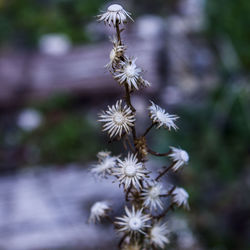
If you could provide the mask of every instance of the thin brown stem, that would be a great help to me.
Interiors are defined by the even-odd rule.
[[[133,106],[131,102],[129,87],[127,83],[123,84],[125,85],[125,100],[127,104],[135,114],[136,110]],[[117,22],[116,21],[116,26],[115,24],[117,39],[120,46],[122,44],[121,37],[121,32],[119,27],[119,23]],[[133,138],[135,141],[136,137],[136,131],[134,127],[132,127],[132,132]]]
[[[129,201],[129,193],[131,192],[132,186],[131,184],[128,189],[126,191],[126,198],[125,196],[126,201]]]
[[[128,149],[125,141],[126,139],[125,137],[122,141],[124,149],[127,150]]]
[[[158,175],[155,179],[155,181],[157,181],[169,171],[174,165],[174,163],[172,164]]]
[[[131,102],[130,91],[129,92],[129,87],[127,83],[123,84],[125,85],[125,91],[126,91],[125,95],[125,99],[127,103],[127,104],[131,109],[133,112],[136,112],[136,110],[133,106]]]
[[[121,32],[119,27],[119,23],[117,21],[115,26],[116,30],[117,40],[120,46],[122,44],[121,39],[121,35],[120,34]]]
[[[124,241],[128,235],[127,233],[123,235],[123,236],[119,242],[118,246],[120,250]]]
[[[176,187],[174,184],[173,187],[166,193],[168,194],[160,195],[160,197],[166,197],[171,195],[175,189]]]
[[[134,151],[134,148],[129,139],[127,135],[126,138],[125,138],[130,149],[134,154],[135,149]]]
[[[174,209],[174,205],[171,203],[168,208],[165,209],[162,213],[158,215],[153,217],[154,219],[158,220],[165,216],[169,211],[171,209],[173,210]],[[175,184],[168,192],[166,195],[163,196],[167,196],[166,197],[171,195],[175,189],[176,188]]]
[[[154,127],[155,123],[152,123],[146,130],[143,135],[143,137],[147,135],[152,128]]]
[[[141,189],[145,188],[144,187],[144,185],[143,180],[139,180],[140,186],[141,184]]]
[[[129,92],[129,87],[127,83],[125,83],[125,100],[128,106],[131,108],[132,112],[134,112],[135,114],[136,110],[133,106],[131,102],[130,91]],[[132,130],[133,140],[135,141],[137,139],[135,127],[133,125]]]
[[[153,217],[154,219],[159,220],[164,217],[165,217],[165,216],[169,211],[173,209],[173,204],[170,204],[169,207],[166,208],[162,213],[158,215]]]
[[[120,136],[122,137],[116,137],[112,138],[108,141],[109,145],[110,143],[118,141],[123,138],[126,134],[125,132]]]
[[[165,153],[159,153],[154,151],[147,147],[147,151],[151,154],[153,155],[162,157],[167,156],[172,152],[170,151],[169,151]]]
[[[159,195],[159,197],[167,197],[171,194],[168,193],[166,194]]]

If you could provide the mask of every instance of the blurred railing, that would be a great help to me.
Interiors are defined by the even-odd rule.
[[[119,90],[108,70],[103,66],[108,63],[109,57],[109,53],[112,47],[111,43],[106,42],[93,45],[87,45],[75,48],[63,55],[48,55],[37,52],[30,53],[26,52],[2,52],[0,55],[0,84],[1,88],[0,95],[0,105],[6,106],[29,100],[44,98],[56,92],[78,93],[84,96],[89,96],[107,93],[112,94],[116,94]],[[129,42],[128,54],[138,57],[138,65],[147,71],[144,75],[146,79],[153,83],[153,85],[150,91],[154,91],[159,80],[158,63],[159,47],[155,46],[159,37],[152,39],[144,40],[130,34]]]

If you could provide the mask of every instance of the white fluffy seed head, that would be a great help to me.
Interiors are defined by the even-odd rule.
[[[136,58],[131,58],[129,59],[124,60],[126,61],[121,61],[120,64],[121,68],[119,69],[117,69],[117,74],[115,75],[115,79],[117,79],[120,84],[128,84],[130,90],[133,89],[134,89],[138,90],[141,84],[142,86],[142,79],[140,75],[142,71],[140,68],[136,66],[135,61],[136,63]]]
[[[189,209],[189,206],[188,201],[189,195],[185,189],[178,187],[176,187],[172,193],[173,201],[178,207],[182,206],[186,209]]]
[[[118,181],[122,184],[123,184],[125,189],[127,190],[131,185],[137,189],[139,190],[141,187],[140,180],[142,180],[147,177],[148,172],[144,167],[142,163],[138,161],[137,156],[129,153],[127,157],[122,161],[123,160],[118,159],[118,167],[114,168],[113,175],[115,175],[118,177]]]
[[[184,150],[178,148],[172,147],[170,147],[172,152],[169,155],[169,157],[173,160],[174,164],[172,168],[174,170],[172,171],[177,171],[182,167],[185,165],[187,165],[189,160],[189,156],[187,152]]]
[[[160,190],[155,186],[151,188],[149,192],[149,196],[153,199],[157,198],[160,194]]]
[[[101,218],[106,216],[108,211],[110,210],[110,206],[109,206],[108,202],[104,201],[100,201],[93,204],[90,210],[90,213],[89,222],[91,222],[95,223],[96,221],[100,221]]]
[[[189,160],[189,156],[187,152],[183,150],[182,149],[180,153],[180,157],[184,162],[188,162]]]
[[[109,58],[110,56],[110,61],[114,61],[116,56],[116,52],[114,48],[113,48],[110,53]]]
[[[122,100],[120,100],[116,102],[116,104],[110,107],[108,105],[108,110],[99,115],[100,119],[98,120],[103,123],[103,131],[107,131],[111,138],[117,136],[121,137],[123,132],[129,134],[131,130],[131,127],[134,127],[135,117],[131,109],[126,105],[122,106]]]
[[[143,205],[150,208],[150,210],[163,209],[163,204],[160,198],[160,195],[164,193],[165,191],[162,186],[161,184],[156,182],[157,183],[154,183],[150,186],[148,188],[144,188],[142,191],[142,193]]]
[[[124,10],[124,9],[121,5],[117,4],[111,4],[107,9],[107,11],[100,15],[98,15],[98,21],[102,21],[106,24],[116,26],[116,24],[122,24],[122,25],[127,22],[127,18],[132,19],[130,16],[130,13]]]
[[[111,12],[118,12],[123,10],[123,7],[121,5],[117,4],[113,4],[109,6],[107,10]]]
[[[130,226],[131,230],[136,231],[140,230],[142,226],[142,219],[141,221],[140,217],[138,217],[134,216],[136,217],[131,217],[129,220],[129,228]]]
[[[102,177],[106,177],[106,176],[111,174],[112,173],[112,169],[116,166],[118,157],[114,156],[110,156],[109,152],[103,152],[99,152],[97,156],[98,156],[99,160],[99,163],[94,165],[93,166],[90,171],[91,171],[92,174],[95,174]],[[109,153],[108,154],[108,155],[105,154]],[[101,153],[101,155],[99,154]]]
[[[166,247],[164,246],[169,243],[169,240],[167,236],[169,232],[168,228],[167,227],[166,223],[162,224],[159,221],[157,224],[153,225],[153,226],[150,231],[150,239],[152,244],[158,247],[162,248]]]
[[[123,56],[126,49],[126,47],[120,43],[117,39],[118,38],[114,38],[116,37],[110,39],[113,44],[113,47],[111,51],[110,52],[109,57],[110,61],[109,62],[105,67],[109,68],[107,69],[112,69],[116,68],[119,63],[120,63],[121,59]]]
[[[117,220],[119,221],[115,222],[119,227],[118,231],[122,232],[126,232],[131,234],[138,233],[143,233],[144,235],[144,231],[143,231],[146,227],[150,227],[151,226],[146,223],[150,220],[150,216],[146,214],[147,215],[143,214],[143,210],[142,209],[138,210],[136,210],[134,205],[130,211],[126,206],[125,209],[126,214],[122,217],[118,217]]]
[[[136,175],[136,166],[134,165],[129,165],[125,167],[124,172],[127,176],[132,177]]]
[[[125,118],[122,112],[116,112],[115,114],[114,112],[114,117],[113,118],[114,122],[118,125],[122,125],[124,123],[125,119]]]
[[[178,116],[169,114],[163,109],[151,101],[151,105],[149,108],[149,115],[152,121],[157,124],[157,128],[164,127],[169,129],[170,131],[172,127],[175,130],[179,129],[178,128],[175,123],[175,121],[179,118]]]
[[[132,64],[128,64],[127,66],[126,64],[124,71],[128,78],[132,78],[136,76],[137,72],[136,71],[136,66]]]

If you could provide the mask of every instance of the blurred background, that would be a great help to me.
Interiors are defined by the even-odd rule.
[[[109,180],[99,182],[89,174],[88,170],[95,161],[97,151],[106,149],[118,154],[123,150],[119,142],[108,144],[108,138],[97,122],[97,113],[123,96],[122,90],[115,82],[104,67],[108,62],[111,45],[108,40],[114,30],[96,22],[95,16],[113,2],[101,0],[0,0],[0,249],[9,250],[64,249],[115,249],[118,240],[112,227],[106,222],[102,225],[87,225],[90,205],[97,200],[109,200],[113,202],[115,213],[120,214],[123,200],[121,190]],[[145,71],[145,78],[152,83],[152,87],[134,95],[132,100],[138,111],[138,130],[143,131],[150,123],[147,117],[148,98],[166,108],[168,112],[178,114],[181,118],[178,122],[179,132],[153,131],[148,138],[150,145],[155,151],[166,152],[170,146],[180,146],[190,153],[190,165],[178,175],[170,176],[171,182],[184,187],[190,194],[191,212],[177,211],[169,215],[168,222],[171,232],[171,243],[166,249],[209,250],[250,250],[250,244],[250,98],[249,74],[250,70],[250,0],[128,0],[119,1],[131,14],[136,22],[128,24],[123,35],[129,54],[138,57],[138,63]],[[150,162],[156,170],[166,163],[166,159],[151,158]]]

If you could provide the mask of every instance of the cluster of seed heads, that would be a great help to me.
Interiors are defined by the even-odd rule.
[[[90,171],[94,174],[104,178],[112,175],[124,191],[126,202],[124,215],[113,219],[111,216],[111,206],[110,202],[104,201],[98,201],[92,205],[90,213],[89,222],[99,222],[105,218],[111,219],[114,224],[116,229],[122,236],[118,247],[124,249],[150,249],[154,247],[164,248],[169,242],[169,230],[164,219],[167,212],[175,207],[182,207],[189,209],[188,198],[188,193],[182,188],[174,186],[167,188],[164,187],[164,182],[160,182],[161,178],[169,171],[176,172],[188,163],[189,159],[188,153],[184,150],[172,146],[167,153],[161,154],[153,151],[147,146],[146,136],[151,129],[155,127],[157,129],[163,128],[176,131],[178,128],[175,123],[179,117],[169,113],[155,103],[151,101],[147,111],[151,120],[151,125],[141,136],[137,136],[135,124],[136,120],[136,111],[131,102],[130,96],[133,92],[138,91],[142,88],[149,87],[150,83],[142,78],[142,69],[136,65],[136,58],[130,57],[125,54],[127,49],[121,39],[121,31],[120,26],[126,24],[128,19],[132,20],[130,13],[124,10],[122,6],[117,4],[108,6],[107,10],[98,16],[98,20],[114,28],[116,32],[116,36],[111,40],[113,47],[110,53],[110,60],[106,66],[114,78],[125,90],[125,96],[124,100],[119,100],[114,104],[110,106],[99,115],[99,120],[103,125],[103,131],[107,132],[111,139],[117,139],[123,141],[127,153],[123,158],[120,156],[113,156],[109,151],[102,151],[97,154],[98,159],[98,163],[92,166]],[[170,167],[164,167],[155,179],[151,177],[146,165],[148,154],[168,157],[171,162]]]

